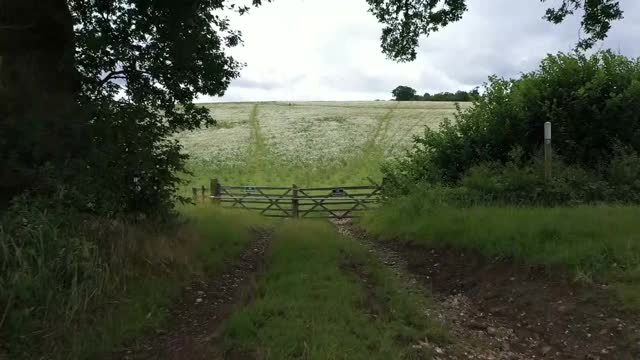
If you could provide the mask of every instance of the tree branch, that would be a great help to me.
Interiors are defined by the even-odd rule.
[[[98,81],[97,87],[98,89],[105,85],[108,82],[113,79],[118,78],[119,75],[123,75],[125,74],[124,71],[120,70],[122,71],[113,71],[108,74],[99,82]]]
[[[26,30],[34,27],[35,25],[35,23],[30,23],[32,24],[22,25],[0,25],[0,30],[13,30],[17,31]]]

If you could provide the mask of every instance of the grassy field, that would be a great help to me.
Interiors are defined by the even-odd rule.
[[[189,180],[196,186],[208,184],[209,178],[218,178],[224,183],[238,185],[289,185],[294,183],[300,186],[331,185],[368,183],[367,177],[379,179],[381,162],[388,158],[400,156],[409,148],[413,135],[421,133],[425,126],[436,127],[446,117],[452,117],[456,104],[447,102],[381,102],[303,102],[287,103],[279,102],[257,103],[223,103],[206,105],[218,123],[216,127],[180,134],[179,139],[191,158],[189,169],[196,175]],[[462,103],[463,108],[471,105]],[[190,186],[185,186],[185,193]]]

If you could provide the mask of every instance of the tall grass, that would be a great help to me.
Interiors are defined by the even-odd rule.
[[[431,305],[420,294],[410,292],[399,284],[397,279],[373,259],[360,244],[339,236],[331,225],[325,222],[303,221],[288,221],[276,231],[267,271],[258,278],[253,301],[245,307],[237,310],[225,326],[225,337],[228,348],[237,355],[253,358],[276,359],[353,359],[428,358],[428,349],[417,349],[412,346],[427,338],[431,341],[441,342],[446,340],[446,332],[440,324],[425,315],[423,310]]]
[[[602,273],[621,269],[632,270],[640,267],[640,207],[607,205],[545,208],[541,207],[488,206],[456,207],[438,201],[426,191],[419,191],[411,195],[394,200],[390,204],[367,215],[361,224],[376,234],[430,246],[452,245],[475,250],[488,256],[510,257],[527,263],[558,266],[594,273]]]
[[[161,225],[152,222],[134,224],[121,221],[105,221],[25,202],[19,203],[3,217],[0,228],[0,356],[4,351],[12,358],[37,358],[46,353],[48,358],[71,359],[91,358],[96,354],[113,350],[125,339],[136,335],[165,320],[168,306],[179,291],[182,283],[196,275],[219,269],[225,260],[236,255],[252,239],[246,227],[257,219],[226,212],[211,207],[183,208],[186,222]]]

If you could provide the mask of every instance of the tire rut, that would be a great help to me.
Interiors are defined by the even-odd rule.
[[[259,105],[255,104],[252,109],[249,120],[250,128],[250,157],[256,159],[263,158],[265,154],[266,150],[266,144],[263,136],[262,131],[258,117],[258,109]]]
[[[370,149],[374,148],[379,145],[381,141],[383,141],[387,134],[389,128],[393,113],[396,108],[390,108],[383,116],[379,118],[375,128],[365,144],[364,149]]]
[[[613,308],[602,289],[582,290],[556,276],[546,277],[538,275],[535,269],[529,271],[508,265],[492,263],[478,266],[478,259],[467,253],[410,248],[406,249],[373,238],[347,220],[335,222],[340,232],[364,244],[386,265],[416,286],[423,286],[430,290],[439,304],[438,308],[426,310],[431,314],[448,325],[455,340],[453,344],[439,355],[439,359],[640,359],[640,333],[637,316],[628,315]]]
[[[224,357],[221,341],[222,324],[231,314],[237,305],[250,302],[256,286],[255,277],[261,269],[271,240],[272,231],[268,229],[253,228],[254,239],[234,262],[234,259],[223,272],[200,281],[196,281],[185,287],[178,303],[174,306],[166,329],[157,329],[155,333],[138,340],[127,349],[113,355],[110,359],[137,360],[155,359],[178,360],[193,360],[216,359]]]

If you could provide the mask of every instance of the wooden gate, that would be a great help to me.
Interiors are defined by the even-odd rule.
[[[211,180],[210,195],[211,200],[231,208],[240,208],[259,212],[263,215],[271,217],[312,218],[333,218],[340,219],[357,217],[360,213],[376,206],[381,201],[379,185],[324,187],[314,187],[302,188],[295,185],[290,187],[240,186],[222,185],[216,180]],[[198,197],[198,189],[194,189],[194,197]],[[204,199],[205,188],[203,186],[202,193]]]

